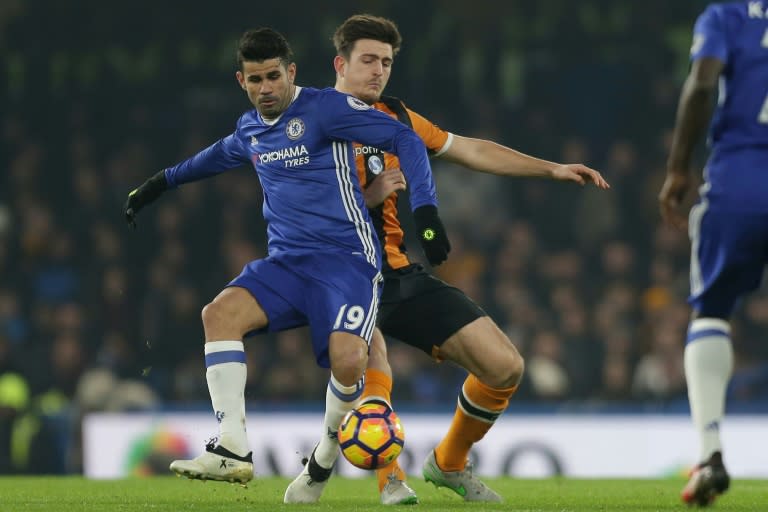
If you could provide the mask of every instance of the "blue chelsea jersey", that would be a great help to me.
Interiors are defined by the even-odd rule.
[[[711,140],[714,149],[720,148],[727,149],[741,146],[758,145],[768,146],[768,2],[750,1],[711,5],[701,14],[696,23],[691,54],[692,61],[706,56],[716,58],[725,64],[721,82],[718,104],[711,127]]]
[[[435,189],[425,147],[416,134],[406,126],[359,100],[330,88],[321,90],[297,87],[293,102],[276,120],[263,120],[256,110],[247,111],[239,120],[235,132],[190,158],[164,171],[170,187],[208,177],[249,162],[257,172],[263,189],[263,215],[268,224],[268,251],[271,256],[287,252],[339,251],[363,255],[371,264],[380,267],[380,247],[370,220],[356,172],[352,141],[367,144],[396,154],[400,157],[410,190],[411,208],[437,204]]]
[[[737,2],[712,4],[706,8],[696,21],[690,60],[712,57],[724,63],[720,83],[717,106],[710,126],[709,141],[712,151],[705,171],[709,197],[719,197],[734,208],[768,210],[768,103],[768,2],[760,1]]]

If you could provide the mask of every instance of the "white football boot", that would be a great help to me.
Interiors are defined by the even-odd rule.
[[[284,499],[284,503],[316,503],[319,501],[323,491],[333,471],[333,467],[327,469],[320,466],[315,459],[313,450],[311,456],[303,461],[305,465],[301,473],[290,483],[285,492]]]
[[[388,476],[388,481],[382,490],[380,496],[382,505],[414,505],[420,503],[416,493],[405,481],[401,480],[393,473]]]
[[[216,438],[206,444],[205,451],[199,456],[190,460],[175,460],[170,465],[170,470],[178,475],[193,479],[223,481],[245,484],[253,478],[252,451],[242,458],[219,445],[215,445]]]
[[[423,474],[425,481],[431,482],[437,487],[446,487],[450,489],[460,496],[466,501],[489,502],[502,502],[501,496],[491,489],[476,476],[473,473],[472,463],[468,463],[463,470],[454,472],[446,472],[440,469],[436,462],[434,451],[431,451],[424,462],[423,467]]]

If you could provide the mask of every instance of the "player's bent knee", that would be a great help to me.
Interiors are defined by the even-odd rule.
[[[206,329],[214,329],[226,323],[228,318],[227,307],[220,302],[214,301],[203,307],[201,314],[203,324]]]
[[[510,363],[505,387],[518,386],[524,374],[525,366],[525,361],[521,354],[515,349],[514,354]]]
[[[356,384],[363,376],[367,361],[367,357],[355,360],[348,358],[344,358],[339,361],[333,361],[331,364],[331,371],[335,378],[342,384],[346,386],[350,386]]]
[[[239,304],[235,301],[223,301],[215,300],[204,307],[201,314],[207,341],[242,339],[247,332],[258,329],[266,325],[265,316],[259,310],[251,309]]]
[[[487,384],[497,388],[507,388],[517,386],[521,380],[524,372],[524,360],[522,356],[508,338],[504,350],[495,354],[485,380]]]
[[[524,372],[524,360],[517,350],[513,347],[509,350],[497,355],[492,366],[482,380],[487,384],[496,388],[507,388],[517,386],[521,380]]]
[[[518,385],[522,379],[525,366],[524,359],[512,342],[497,326],[493,325],[491,331],[486,333],[488,341],[481,360],[481,373],[476,375],[487,385],[497,388],[509,388]]]
[[[340,372],[349,376],[349,378],[353,383],[360,379],[367,364],[368,358],[367,354],[363,351],[352,351],[336,358],[336,359],[333,363],[333,367]]]
[[[331,336],[329,347],[329,354],[332,372],[335,377],[341,384],[349,386],[358,382],[362,377],[368,361],[368,348],[365,342],[359,337],[346,333],[335,332]]]

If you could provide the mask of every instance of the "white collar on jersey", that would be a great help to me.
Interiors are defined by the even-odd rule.
[[[281,118],[283,114],[282,112],[279,116],[271,120],[267,120],[262,117],[262,121],[267,125],[273,125],[277,123]],[[302,88],[301,86],[296,85],[294,90],[294,94],[289,105],[293,103],[298,97]]]

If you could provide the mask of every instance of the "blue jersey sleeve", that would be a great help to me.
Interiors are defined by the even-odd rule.
[[[243,150],[236,132],[220,140],[193,156],[165,170],[166,181],[171,188],[210,177],[240,166],[248,162],[248,156]]]
[[[696,22],[694,28],[693,42],[691,47],[690,56],[691,60],[694,61],[704,57],[713,57],[718,59],[725,63],[728,61],[728,44],[726,26],[721,5],[710,5],[699,17]]]
[[[325,90],[326,98],[317,103],[321,120],[327,136],[333,139],[350,141],[372,146],[397,155],[400,161],[402,171],[406,177],[410,193],[410,205],[412,210],[425,205],[437,205],[436,190],[426,149],[420,137],[410,128],[386,114],[375,109],[358,99],[334,90]]]

